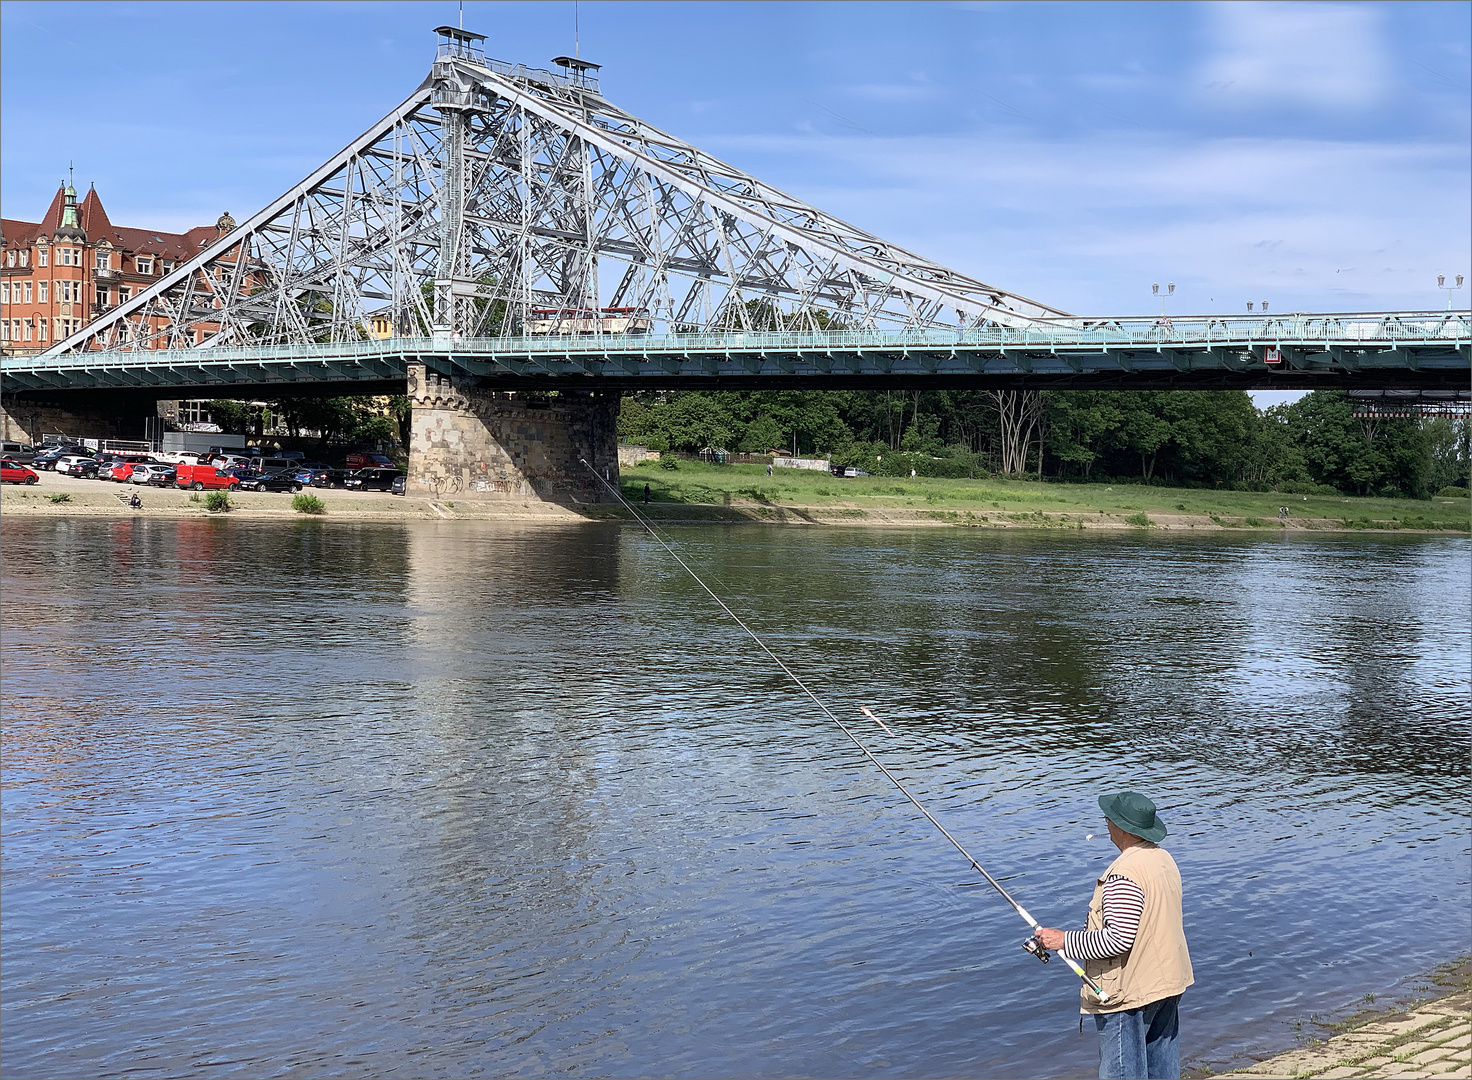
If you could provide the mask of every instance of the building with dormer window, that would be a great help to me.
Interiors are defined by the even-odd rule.
[[[236,227],[227,212],[212,226],[199,226],[182,234],[112,225],[94,187],[80,203],[70,182],[61,186],[40,223],[0,218],[0,352],[6,355],[37,353],[67,338],[105,311],[129,300]]]

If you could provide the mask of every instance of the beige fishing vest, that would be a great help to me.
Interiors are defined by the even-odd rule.
[[[1104,883],[1111,875],[1121,875],[1135,882],[1144,893],[1144,904],[1134,945],[1127,953],[1104,960],[1084,960],[1085,972],[1110,995],[1107,1002],[1100,1002],[1089,988],[1081,989],[1081,1010],[1090,1013],[1109,1013],[1139,1008],[1152,1002],[1182,993],[1194,980],[1182,923],[1182,885],[1178,868],[1168,852],[1144,840],[1123,851],[1098,879],[1088,913],[1087,930],[1103,929],[1102,914]]]

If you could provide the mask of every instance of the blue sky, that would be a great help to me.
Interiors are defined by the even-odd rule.
[[[982,279],[1077,313],[1148,313],[1151,281],[1178,283],[1174,312],[1243,312],[1248,298],[1284,311],[1444,307],[1434,276],[1469,272],[1472,3],[656,3],[580,2],[581,54],[604,64],[603,92],[622,107],[849,221]],[[240,219],[286,189],[400,101],[428,73],[435,25],[458,19],[455,2],[414,3],[4,3],[0,8],[0,196],[6,216],[36,219],[72,160],[80,188],[94,180],[115,223],[176,228],[211,222],[226,208]],[[539,66],[573,47],[574,3],[465,2],[465,27],[488,35],[488,54]]]

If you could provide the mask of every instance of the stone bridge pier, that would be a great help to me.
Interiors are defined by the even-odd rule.
[[[616,501],[583,463],[584,459],[614,486],[618,483],[617,436],[618,394],[607,392],[563,392],[556,396],[480,388],[469,380],[427,372],[423,364],[409,364],[407,382],[412,411],[407,493],[423,497],[462,500],[535,500],[567,505]]]

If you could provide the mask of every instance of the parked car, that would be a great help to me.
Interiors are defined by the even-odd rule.
[[[246,470],[232,470],[232,474],[238,479],[241,491],[250,491],[299,492],[304,485],[292,474],[283,472],[258,472]]]
[[[394,462],[383,454],[373,453],[354,453],[346,455],[344,465],[345,469],[350,472],[358,471],[365,468],[394,468]]]
[[[126,482],[130,479],[134,467],[132,462],[121,460],[115,460],[105,464],[103,468],[99,469],[98,478],[120,483]]]
[[[228,472],[239,481],[241,490],[246,491],[299,491],[302,486],[295,476],[286,472],[279,473],[259,472],[248,469],[235,468]]]
[[[299,467],[293,474],[297,480],[307,486],[331,486],[330,484],[318,483],[318,479],[335,471],[319,462],[312,462]]]
[[[222,454],[212,454],[201,457],[198,463],[210,465],[222,471],[238,467],[245,468],[249,467],[251,456],[240,453],[224,453]]]
[[[95,479],[101,462],[94,458],[79,458],[74,457],[67,459],[70,463],[65,469],[60,468],[56,471],[78,478]]]
[[[36,469],[56,469],[59,461],[64,458],[74,456],[91,456],[91,452],[83,447],[69,445],[48,448],[34,457],[31,462],[31,468]]]
[[[30,444],[12,441],[2,441],[0,445],[0,456],[19,465],[28,465],[38,453]]]
[[[289,472],[280,472],[278,473],[267,473],[260,476],[256,483],[256,490],[272,492],[300,492],[303,487],[302,482],[293,474]]]
[[[59,473],[65,474],[70,473],[74,463],[81,461],[93,461],[95,465],[95,460],[90,454],[66,453],[55,458],[48,467]],[[39,458],[37,462],[33,462],[33,469],[39,462]]]
[[[399,470],[394,468],[366,468],[356,471],[346,479],[345,486],[351,490],[366,490],[389,491],[395,478],[405,475]]]
[[[346,486],[346,482],[351,474],[348,470],[327,468],[329,469],[313,470],[310,482],[310,486],[321,488],[336,488]]]
[[[264,473],[295,472],[298,466],[297,460],[278,456],[269,457],[254,457],[249,460],[248,467],[254,471]]]
[[[176,468],[175,486],[195,490],[239,490],[242,484],[235,476],[220,471],[209,465],[181,465]]]
[[[132,484],[148,484],[158,486],[172,485],[176,476],[176,467],[164,464],[154,463],[134,465],[129,479]]]
[[[389,489],[390,493],[394,495],[404,496],[406,493],[406,476],[401,474],[394,478]]]
[[[0,460],[0,482],[30,485],[37,483],[39,479],[37,473],[20,462],[9,459]]]

